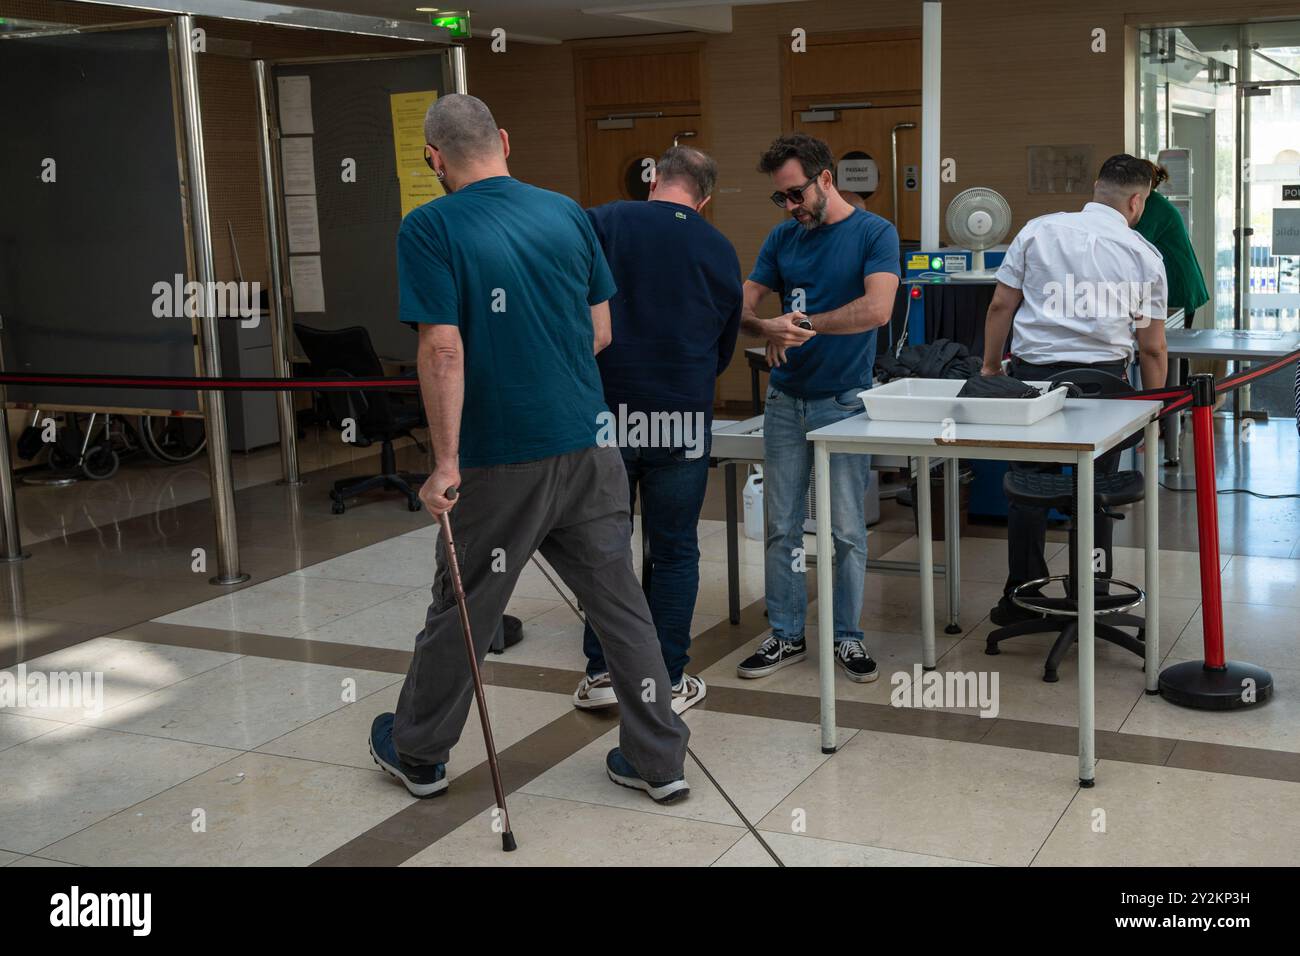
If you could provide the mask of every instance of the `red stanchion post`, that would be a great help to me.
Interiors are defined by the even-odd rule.
[[[1273,682],[1269,672],[1254,665],[1225,659],[1218,534],[1217,497],[1213,432],[1214,380],[1212,375],[1203,374],[1191,377],[1193,439],[1203,623],[1204,660],[1174,664],[1160,673],[1159,692],[1169,701],[1187,707],[1219,710],[1236,709],[1262,703],[1272,694]],[[1148,588],[1158,586],[1158,582],[1147,582]]]

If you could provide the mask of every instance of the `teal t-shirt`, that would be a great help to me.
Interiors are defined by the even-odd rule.
[[[595,446],[601,412],[606,412],[600,376],[593,352],[593,328],[589,306],[611,299],[617,289],[585,210],[565,196],[503,176],[481,180],[413,210],[403,221],[398,236],[399,308],[401,322],[458,325],[465,351],[465,393],[460,438],[460,467],[468,468],[535,460]]]

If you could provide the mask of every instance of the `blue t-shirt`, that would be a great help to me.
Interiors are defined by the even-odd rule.
[[[899,274],[899,241],[895,227],[881,216],[855,209],[852,215],[836,223],[808,230],[791,218],[772,229],[761,248],[749,279],[782,295],[783,312],[794,311],[794,290],[803,290],[803,307],[799,310],[809,315],[834,310],[864,295],[864,277],[873,273]],[[787,362],[771,371],[771,385],[801,399],[824,399],[850,390],[871,387],[877,334],[876,328],[849,335],[816,334],[804,344],[787,350]]]
[[[734,247],[721,233],[690,207],[664,201],[617,201],[587,210],[619,288],[611,303],[612,343],[597,356],[607,404],[614,412],[622,404],[630,411],[703,412],[707,422],[712,416],[716,378],[731,360],[737,338],[742,306],[741,270]]]
[[[600,378],[593,353],[594,336],[590,306],[607,300],[617,291],[601,248],[581,206],[564,196],[503,176],[481,180],[413,210],[403,221],[398,235],[399,309],[402,322],[458,325],[465,352],[464,402],[460,436],[460,467],[468,468],[535,460],[594,446],[604,406]]]

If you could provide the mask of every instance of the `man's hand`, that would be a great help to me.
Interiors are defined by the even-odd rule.
[[[456,499],[447,498],[446,493],[449,488],[459,488],[461,477],[457,467],[439,466],[428,478],[419,491],[419,497],[431,515],[437,518],[451,510]]]
[[[801,345],[816,334],[814,330],[800,328],[797,323],[806,319],[806,315],[798,310],[763,321],[763,334],[768,340],[770,344],[779,347],[784,361],[784,349]]]

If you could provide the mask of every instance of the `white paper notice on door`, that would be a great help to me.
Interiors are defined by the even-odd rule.
[[[298,195],[316,195],[312,136],[284,137],[281,141],[281,152],[284,193],[289,196]]]
[[[316,195],[285,196],[285,209],[289,248],[291,254],[320,252],[320,242]]]
[[[325,305],[321,256],[290,256],[290,277],[293,296],[293,307],[295,314],[313,312],[325,312]]]
[[[310,134],[314,132],[312,120],[310,76],[280,76],[277,81],[280,132],[285,135],[295,135]]]

